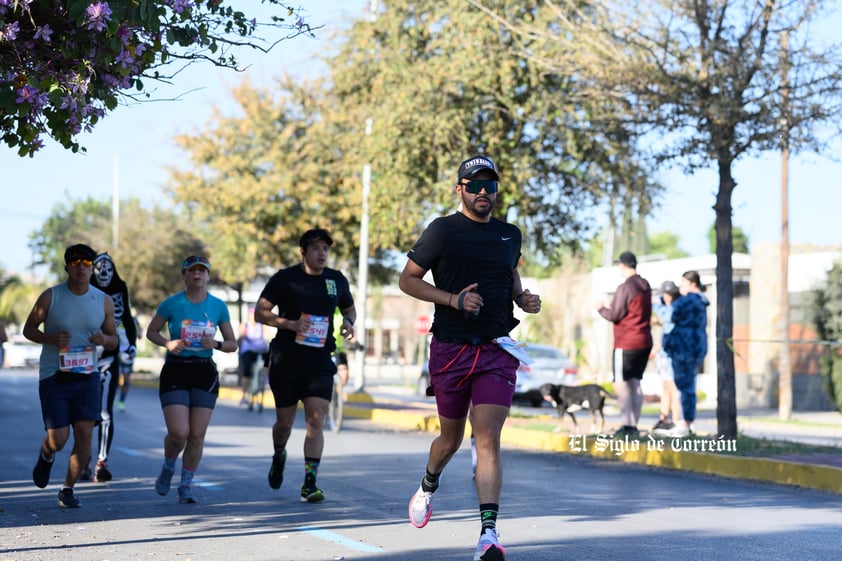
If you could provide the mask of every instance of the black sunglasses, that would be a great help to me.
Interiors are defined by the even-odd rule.
[[[462,187],[470,194],[478,194],[481,190],[485,189],[486,193],[496,193],[498,188],[498,182],[495,180],[471,180],[466,183],[462,183]]]

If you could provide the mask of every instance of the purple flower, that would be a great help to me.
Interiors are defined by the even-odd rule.
[[[28,103],[33,104],[37,101],[38,93],[38,89],[29,85],[25,85],[21,88],[17,89],[18,96],[16,99],[16,103],[20,104],[23,103]]]
[[[119,62],[123,68],[126,68],[129,64],[133,62],[133,59],[130,52],[127,50],[122,50],[116,58],[116,62]]]
[[[0,42],[4,41],[12,41],[16,39],[17,35],[20,30],[19,26],[19,22],[16,21],[10,24],[9,24],[2,30],[0,30]]]
[[[49,101],[47,93],[40,93],[35,97],[33,105],[32,111],[40,111]]]
[[[69,86],[71,93],[75,95],[83,95],[87,93],[89,79],[83,79],[81,75],[77,75],[70,81]]]
[[[42,26],[37,26],[34,36],[35,39],[41,39],[45,42],[50,43],[51,41],[51,35],[53,34],[53,30],[49,26],[49,24]]]
[[[118,30],[116,34],[120,41],[123,46],[127,46],[130,40],[133,36],[132,30],[125,26],[121,26]]]
[[[68,121],[70,128],[71,135],[75,136],[80,133],[82,128],[80,123],[79,123],[77,118],[73,117]]]
[[[61,109],[68,109],[73,112],[78,111],[78,105],[77,101],[75,97],[69,94],[61,97],[61,101],[60,106]]]
[[[190,8],[192,4],[192,0],[171,0],[170,4],[171,4],[172,8],[176,13],[181,14],[186,9]]]
[[[107,27],[107,23],[111,18],[111,10],[107,2],[95,2],[90,4],[86,10],[86,14],[88,17],[88,21],[87,30],[103,31]]]

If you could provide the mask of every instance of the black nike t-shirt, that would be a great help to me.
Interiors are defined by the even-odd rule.
[[[513,315],[512,290],[515,269],[520,257],[522,234],[516,226],[492,218],[488,223],[475,222],[461,213],[435,219],[422,234],[408,254],[408,258],[424,269],[432,271],[435,286],[455,294],[474,282],[478,283],[477,292],[482,296],[484,304],[477,319],[466,319],[462,313],[453,307],[436,304],[433,324],[431,330],[439,339],[492,338],[506,335],[518,322]]]

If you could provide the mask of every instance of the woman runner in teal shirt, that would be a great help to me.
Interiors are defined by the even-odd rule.
[[[219,391],[219,378],[216,366],[212,359],[213,349],[231,353],[237,351],[237,343],[225,302],[207,293],[210,265],[206,258],[196,255],[186,258],[181,267],[185,290],[165,299],[158,308],[148,327],[146,339],[167,349],[165,362],[160,375],[159,395],[168,432],[164,440],[164,464],[155,485],[157,493],[163,496],[169,491],[178,456],[183,450],[181,480],[178,493],[180,503],[195,503],[191,489],[192,480],[201,460],[206,433]],[[223,341],[214,340],[217,329],[222,333]],[[166,324],[169,337],[165,337],[160,333]]]

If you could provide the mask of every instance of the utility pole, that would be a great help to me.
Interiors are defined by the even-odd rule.
[[[788,32],[784,31],[781,36],[782,66],[782,137],[781,220],[781,240],[780,257],[781,261],[780,282],[780,308],[781,342],[779,357],[779,418],[783,420],[790,420],[792,411],[792,373],[789,338],[790,314],[790,304],[788,284],[788,265],[790,250],[789,241],[788,204],[788,173],[790,125],[788,101],[789,94],[788,85]]]
[[[366,343],[367,299],[369,247],[369,203],[371,184],[371,166],[369,162],[363,166],[362,181],[362,192],[360,230],[360,244],[358,262],[357,295],[355,299],[356,317],[356,337],[358,342],[365,347]],[[354,391],[361,392],[365,387],[365,359],[367,350],[364,348],[356,351],[354,371]],[[375,22],[377,18],[377,0],[370,0],[369,10],[370,21]],[[365,122],[365,135],[370,136],[372,131],[373,119],[367,118]]]

